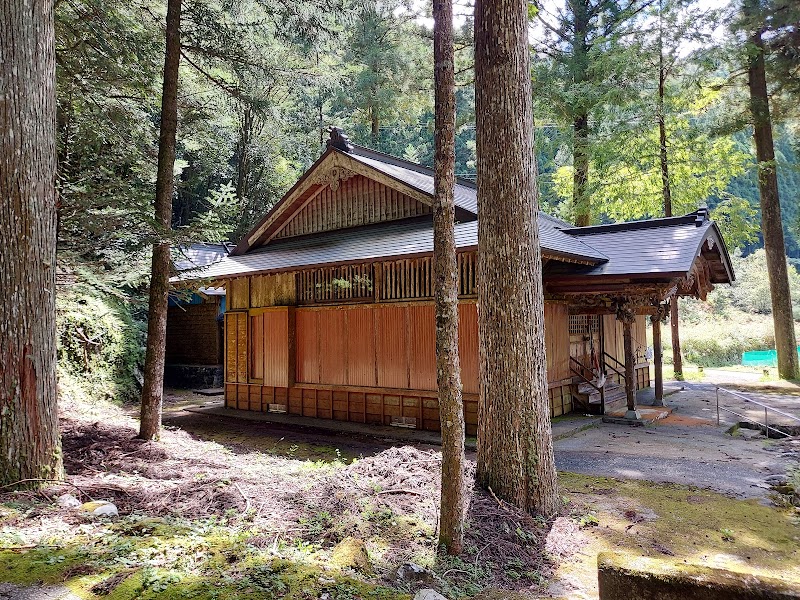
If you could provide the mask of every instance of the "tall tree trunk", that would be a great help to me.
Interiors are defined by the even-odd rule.
[[[586,100],[579,97],[579,109],[573,120],[573,206],[576,226],[587,226],[591,224],[592,215],[590,198],[588,190],[589,170],[589,117],[586,107]],[[579,89],[587,81],[588,73],[589,47],[587,43],[587,33],[589,25],[589,8],[587,0],[569,0],[568,5],[573,17],[573,80],[579,94],[584,93]]]
[[[663,209],[665,217],[672,217],[673,213],[669,167],[666,126],[665,121],[665,94],[666,72],[664,64],[663,47],[663,22],[661,14],[662,6],[659,2],[659,77],[657,111],[657,116],[659,128],[659,149],[662,185]],[[673,377],[678,380],[683,380],[682,367],[682,360],[680,338],[679,315],[678,298],[676,294],[670,298],[670,316],[671,338],[673,361]]]
[[[434,227],[434,253],[437,381],[442,439],[442,470],[439,544],[448,554],[459,555],[463,548],[463,516],[465,489],[463,474],[464,460],[464,418],[458,347],[458,296],[457,277],[458,271],[454,233],[455,217],[454,191],[455,179],[455,94],[453,20],[452,0],[433,0],[434,31],[435,135],[434,179],[435,183]]]
[[[159,439],[161,423],[169,281],[170,265],[170,244],[166,237],[170,228],[174,182],[174,166],[176,151],[177,105],[178,74],[180,58],[180,34],[181,0],[168,0],[166,27],[166,43],[155,204],[156,225],[165,238],[154,244],[151,269],[147,345],[141,406],[141,416],[139,437],[143,439]]]
[[[553,514],[559,505],[552,444],[544,337],[544,311],[541,255],[538,226],[538,191],[536,187],[536,165],[533,159],[533,126],[527,8],[527,0],[477,0],[475,4],[475,67],[479,273],[478,284],[479,314],[480,386],[477,479],[481,486],[492,488],[498,496],[527,511]]]
[[[779,376],[786,379],[798,379],[798,356],[788,277],[784,236],[782,225],[768,94],[765,70],[763,32],[759,30],[751,34],[750,43],[755,51],[751,53],[748,74],[750,107],[754,123],[754,140],[756,149],[762,225],[762,232],[767,260],[767,269],[770,286]],[[747,13],[749,3],[744,4]]]
[[[575,118],[573,124],[574,141],[573,158],[573,201],[576,226],[582,227],[591,225],[591,206],[587,187],[589,174],[588,135],[588,116],[584,114]]]
[[[0,251],[0,485],[27,479],[60,478],[63,474],[57,412],[55,303],[56,239],[56,156],[55,129],[56,125],[54,19],[52,3],[21,0],[0,0],[0,120],[0,237],[4,242]]]

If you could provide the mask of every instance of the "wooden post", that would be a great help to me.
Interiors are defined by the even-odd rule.
[[[617,319],[623,322],[624,361],[625,373],[625,386],[627,405],[626,419],[635,420],[640,419],[640,415],[636,409],[636,399],[635,356],[632,335],[632,326],[635,320],[635,315],[629,307],[622,305],[617,312]]]
[[[663,352],[661,338],[661,309],[657,313],[651,317],[653,332],[653,354],[655,370],[655,393],[654,406],[663,406],[664,389],[663,382]]]

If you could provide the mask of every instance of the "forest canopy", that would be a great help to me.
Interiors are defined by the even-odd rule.
[[[328,126],[342,126],[356,143],[431,166],[433,162],[433,52],[430,10],[423,3],[395,0],[319,0],[300,2],[190,0],[183,14],[175,194],[173,200],[174,244],[199,240],[238,240],[320,154]],[[575,138],[582,142],[592,223],[661,216],[661,177],[658,158],[659,62],[664,73],[662,113],[668,138],[675,215],[708,204],[731,246],[748,254],[763,245],[757,230],[758,192],[750,130],[741,108],[746,102],[746,86],[740,75],[742,43],[734,30],[734,4],[709,11],[703,3],[672,0],[633,2],[621,13],[614,3],[583,3],[595,11],[585,19],[584,53],[576,52],[575,25],[557,3],[537,2],[530,10],[537,157],[542,208],[569,221],[574,221]],[[60,252],[88,261],[122,285],[138,288],[146,271],[146,256],[156,234],[151,213],[158,135],[165,5],[95,0],[56,3]],[[789,102],[776,109],[776,160],[788,256],[800,262],[800,132]],[[471,6],[456,5],[456,55],[457,105],[456,174],[469,179],[475,175],[475,144]],[[576,115],[585,115],[585,139],[573,137]],[[775,83],[775,102],[787,92]]]

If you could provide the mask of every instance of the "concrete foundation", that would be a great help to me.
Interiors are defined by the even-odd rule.
[[[791,600],[800,599],[800,588],[778,580],[715,569],[641,557],[630,557],[609,553],[601,553],[598,557],[599,600]]]

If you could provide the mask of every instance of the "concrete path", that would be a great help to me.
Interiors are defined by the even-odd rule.
[[[741,419],[721,411],[720,427],[716,423],[716,389],[714,383],[670,382],[667,386],[671,393],[665,398],[665,405],[672,411],[669,416],[648,427],[636,428],[606,424],[555,443],[557,469],[582,473],[693,485],[743,497],[766,497],[770,490],[765,480],[772,475],[784,474],[792,459],[781,447],[761,436],[733,436],[726,432]],[[743,392],[747,397],[759,399],[792,414],[800,413],[800,396],[788,394],[778,395],[769,393]],[[732,396],[720,403],[742,414],[753,413],[763,419],[763,409]]]

